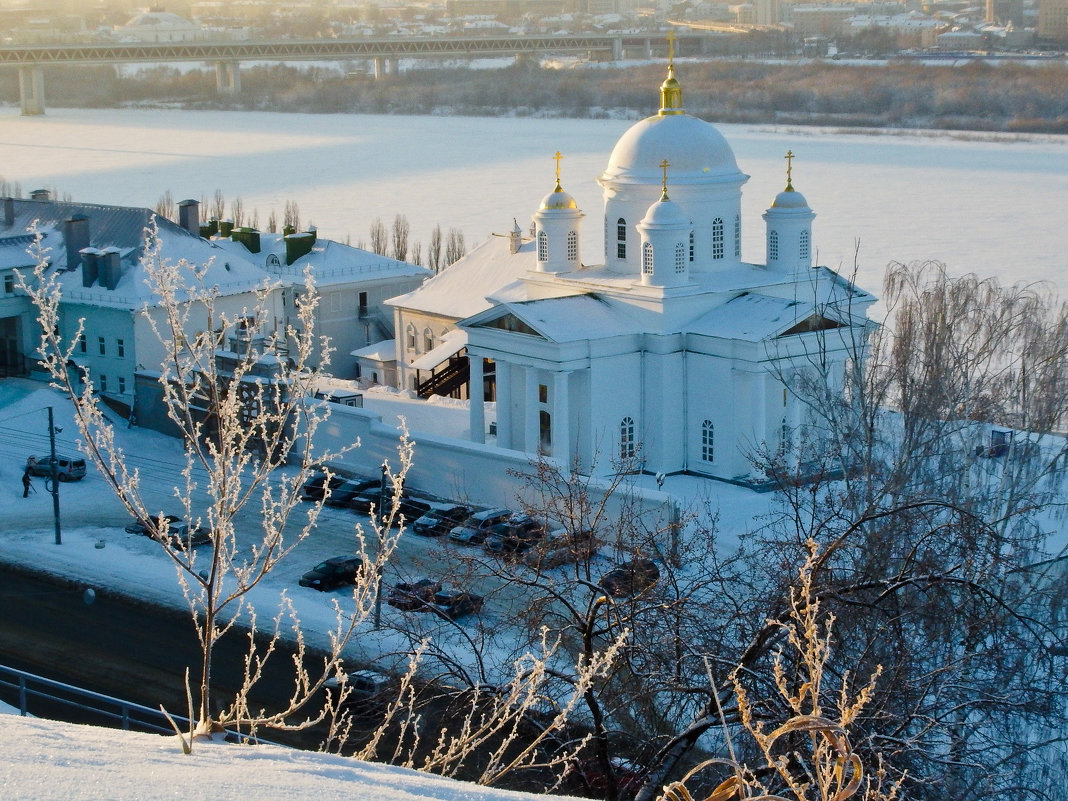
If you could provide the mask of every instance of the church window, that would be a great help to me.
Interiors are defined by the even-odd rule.
[[[712,258],[716,260],[724,259],[724,222],[722,218],[717,218],[713,221],[712,228]]]
[[[768,257],[769,261],[777,261],[779,257],[779,239],[777,231],[772,231],[769,233],[768,246]]]
[[[706,419],[702,422],[701,439],[701,457],[704,462],[714,462],[714,426],[712,422]]]
[[[628,417],[624,417],[620,424],[620,459],[629,459],[634,457],[636,452],[635,443],[635,430],[633,418]]]
[[[741,221],[740,216],[736,215],[734,223],[734,254],[735,258],[741,258]]]
[[[689,233],[689,260],[691,263],[694,261],[695,251],[695,232],[691,229]]]
[[[578,258],[578,237],[576,231],[572,231],[568,233],[567,242],[567,258],[569,262],[577,262]]]
[[[542,453],[551,453],[552,438],[551,433],[551,415],[548,411],[542,410],[539,413],[539,431],[540,449]]]
[[[803,263],[807,263],[810,258],[810,236],[808,230],[801,232],[800,236],[799,251],[799,256],[802,262]]]
[[[647,275],[652,275],[654,271],[654,256],[653,245],[649,242],[644,242],[642,250],[642,274]]]
[[[406,348],[410,351],[415,351],[416,347],[416,330],[413,324],[409,324],[406,330]]]
[[[87,352],[87,338],[85,333],[79,334],[78,345],[79,351],[83,354]]]
[[[680,242],[676,244],[675,255],[675,270],[676,274],[681,274],[685,272],[686,266],[686,245]]]
[[[617,255],[617,259],[626,259],[626,244],[627,232],[626,221],[622,218],[618,218],[616,227]]]
[[[102,393],[108,393],[108,380],[106,375],[101,374],[99,377],[99,391]]]
[[[547,235],[544,231],[540,231],[537,235],[537,249],[538,253],[537,257],[539,262],[546,262],[548,259],[548,239]]]
[[[424,351],[429,351],[433,349],[434,345],[434,336],[432,331],[428,326],[423,333],[423,343]]]
[[[538,384],[538,397],[539,403],[544,404],[548,402],[548,389],[547,385],[543,384]]]

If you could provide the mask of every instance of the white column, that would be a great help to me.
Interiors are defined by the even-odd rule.
[[[569,387],[570,372],[558,372],[554,374],[553,382],[551,430],[552,444],[552,455],[562,463],[566,469],[570,469],[571,457]]]
[[[485,443],[484,391],[483,358],[480,354],[475,354],[468,351],[469,373],[469,412],[470,438],[472,442]]]
[[[767,406],[766,385],[767,373],[760,372],[751,375],[750,389],[751,393],[751,405],[753,412],[753,443],[757,446],[767,442]]]
[[[538,453],[540,444],[540,432],[538,384],[538,371],[532,367],[525,367],[524,399],[522,412],[523,416],[524,450],[528,453]]]
[[[509,363],[498,360],[496,364],[497,441],[497,446],[504,448],[511,448],[511,367]]]
[[[18,69],[20,93],[20,99],[21,115],[26,116],[41,115],[45,114],[44,84],[43,69],[38,66],[23,66]]]

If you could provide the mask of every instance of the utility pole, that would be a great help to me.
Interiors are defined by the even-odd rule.
[[[61,535],[59,493],[58,468],[55,439],[56,429],[54,425],[53,406],[48,406],[48,426],[50,442],[51,468],[50,482],[47,488],[52,495],[53,501],[55,536],[55,545],[62,545]]]
[[[382,585],[382,570],[381,561],[382,539],[381,526],[384,519],[383,510],[387,492],[388,470],[386,462],[381,465],[381,475],[379,491],[379,501],[378,506],[374,513],[380,523],[376,527],[379,547],[376,556],[376,590],[374,624],[374,629],[378,631],[381,627]]]

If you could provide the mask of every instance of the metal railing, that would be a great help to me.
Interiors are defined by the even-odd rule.
[[[71,710],[71,714],[97,725],[151,733],[174,734],[174,729],[162,711],[121,699],[91,691],[0,664],[0,698],[13,700],[13,704],[21,716],[31,715],[30,705],[34,698]],[[228,739],[274,745],[280,744],[227,729]],[[189,718],[178,715],[170,715],[183,731],[189,730]]]

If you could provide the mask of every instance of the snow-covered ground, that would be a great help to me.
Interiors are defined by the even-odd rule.
[[[316,801],[518,801],[555,797],[497,790],[408,770],[340,757],[268,746],[203,744],[184,756],[175,738],[2,715],[5,710],[0,703],[0,735],[4,742],[0,768],[0,797],[7,801],[166,801],[185,798],[205,798],[214,801],[255,801],[259,800]]]

